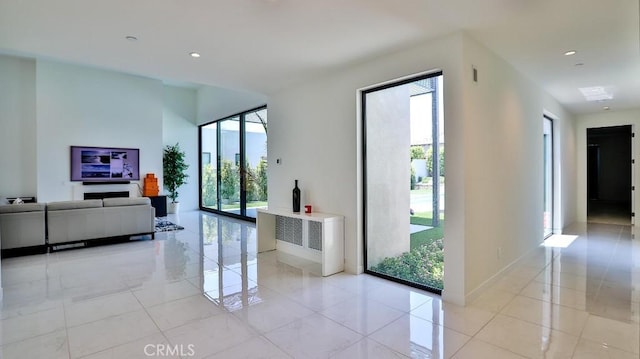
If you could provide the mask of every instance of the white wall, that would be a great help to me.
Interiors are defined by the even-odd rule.
[[[197,90],[193,89],[165,85],[163,93],[163,137],[162,141],[164,146],[179,144],[181,149],[186,153],[186,161],[189,165],[187,172],[188,176],[186,184],[178,188],[178,201],[181,203],[180,210],[195,210],[199,208],[198,147],[197,139],[198,137],[198,129],[196,124],[197,110]],[[162,193],[168,194],[166,190]],[[162,178],[162,171],[159,177]]]
[[[543,219],[542,133],[543,113],[542,92],[530,81],[521,75],[505,62],[474,41],[467,38],[464,47],[464,65],[467,75],[464,80],[465,92],[465,165],[466,171],[465,186],[467,195],[465,199],[466,281],[465,291],[468,295],[482,290],[482,285],[510,264],[542,241]],[[478,83],[472,82],[472,70],[475,66],[478,72]],[[460,139],[448,139],[449,143]]]
[[[577,210],[577,219],[581,222],[586,222],[587,218],[587,187],[586,180],[587,146],[586,137],[588,128],[628,125],[632,125],[632,131],[637,132],[640,124],[640,110],[619,111],[604,111],[600,113],[579,116],[576,121],[575,133],[577,158],[577,179],[576,183],[577,193],[577,198],[576,202]],[[637,143],[637,135],[633,140],[632,148],[633,156],[636,160],[640,158],[640,147]],[[637,208],[639,198],[636,189],[633,193],[633,201],[634,205],[633,212],[638,213]],[[634,171],[633,186],[640,188],[640,181],[638,171]]]
[[[39,200],[43,202],[72,199],[80,183],[69,181],[69,145],[109,147],[140,148],[140,174],[152,173],[162,174],[162,114],[163,86],[160,81],[112,72],[65,64],[38,60],[36,65],[37,157],[37,193]],[[126,185],[110,185],[108,190],[119,191],[131,187]]]
[[[348,272],[359,273],[363,271],[362,211],[361,138],[358,90],[402,77],[440,68],[444,71],[445,136],[452,138],[462,138],[461,113],[462,105],[461,74],[461,37],[456,35],[428,43],[365,63],[354,65],[318,79],[272,94],[269,101],[269,206],[289,208],[294,179],[299,179],[303,195],[303,203],[311,203],[317,211],[345,215],[345,267]],[[445,290],[448,296],[459,298],[463,296],[464,280],[463,239],[464,218],[463,205],[464,189],[463,185],[462,146],[447,139],[447,185],[446,208],[456,212],[447,213],[445,279],[449,284]],[[273,164],[275,158],[282,158],[282,165]]]
[[[465,291],[467,300],[472,300],[476,296],[503,271],[542,242],[543,238],[543,114],[554,114],[554,140],[556,144],[556,156],[560,155],[559,150],[569,150],[573,143],[573,118],[561,106],[530,79],[526,78],[513,67],[472,39],[467,37],[464,46],[465,94],[465,166],[466,172],[465,223],[466,255]],[[575,198],[574,190],[569,184],[576,179],[572,172],[575,164],[570,153],[555,164],[555,225],[561,227],[575,219],[574,207],[565,205]],[[472,81],[473,67],[478,70],[478,83]]]
[[[475,296],[502,271],[542,241],[543,188],[542,167],[542,125],[544,111],[552,111],[559,115],[556,135],[562,139],[563,146],[570,146],[572,139],[572,120],[564,110],[532,81],[526,78],[504,61],[464,34],[455,34],[341,70],[314,81],[289,88],[272,95],[269,102],[270,129],[269,136],[269,158],[282,158],[282,164],[269,166],[269,205],[288,207],[293,179],[299,179],[303,194],[303,202],[313,204],[318,211],[341,214],[346,217],[345,246],[347,272],[362,272],[362,241],[360,121],[358,104],[358,90],[392,80],[435,69],[442,69],[444,76],[444,101],[446,162],[445,287],[443,294],[445,300],[463,304]],[[563,220],[572,218],[572,207],[563,205]],[[568,188],[557,201],[566,204],[572,197]],[[472,67],[479,70],[479,83],[472,82]],[[558,176],[560,182],[573,178],[571,173],[566,177]],[[569,171],[573,171],[570,163],[565,163]]]
[[[267,101],[267,96],[261,94],[220,88],[208,86],[200,88],[197,92],[197,124],[202,124],[217,120],[248,110],[264,105]]]
[[[561,228],[575,220],[575,207],[568,205],[576,198],[573,188],[575,161],[571,156],[573,143],[574,121],[571,115],[567,112],[532,80],[524,76],[509,64],[469,37],[465,37],[464,45],[465,97],[465,206],[465,239],[466,247],[465,290],[467,302],[475,297],[503,271],[543,241],[543,154],[542,127],[544,114],[551,115],[554,119],[555,154],[558,159],[555,164],[554,181],[556,188],[554,202],[554,225]],[[478,82],[472,81],[474,67],[478,72]],[[568,150],[568,154],[559,152]]]
[[[37,192],[36,174],[37,170],[36,150],[37,146],[36,137],[36,120],[35,103],[36,99],[35,74],[35,61],[8,56],[0,55],[0,153],[4,154],[0,158],[0,196],[10,197],[23,196],[35,196]]]

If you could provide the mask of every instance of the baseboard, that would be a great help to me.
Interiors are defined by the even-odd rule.
[[[43,254],[47,253],[47,245],[38,245],[40,246],[23,247],[19,248],[3,249],[1,251],[1,258],[8,258],[15,257],[32,255],[39,254]]]
[[[464,296],[464,302],[467,304],[471,303],[484,293],[487,289],[493,285],[515,266],[519,262],[539,247],[542,242],[536,247],[532,248],[516,259],[503,268],[491,277],[482,283],[474,289]]]
[[[445,289],[442,290],[441,296],[442,300],[449,303],[452,303],[459,306],[465,306],[465,299],[464,295],[454,293]]]

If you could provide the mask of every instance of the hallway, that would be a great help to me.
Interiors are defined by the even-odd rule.
[[[273,251],[256,255],[255,225],[199,212],[188,212],[169,218],[185,227],[183,231],[158,233],[157,239],[2,260],[3,302],[1,307],[1,358],[145,358],[159,356],[157,350],[169,348],[177,350],[161,357],[206,358],[473,358],[638,358],[640,351],[640,244],[629,225],[580,224],[553,240],[567,248],[540,246],[524,258],[475,301],[464,308],[441,301],[439,296],[367,275],[339,274],[324,278],[317,275],[315,265]]]
[[[603,203],[599,201],[588,201],[588,208],[587,221],[590,223],[613,224],[626,225],[631,225],[631,216],[630,205],[626,203]]]

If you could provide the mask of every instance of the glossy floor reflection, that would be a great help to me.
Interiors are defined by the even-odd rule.
[[[3,296],[0,341],[2,358],[138,358],[161,357],[208,358],[638,358],[640,354],[640,246],[628,226],[593,224],[578,226],[569,231],[579,236],[566,248],[541,247],[524,258],[472,304],[462,307],[442,302],[438,296],[369,276],[340,274],[324,278],[317,275],[317,266],[274,252],[256,254],[256,233],[254,225],[198,212],[186,212],[170,219],[186,228],[182,231],[157,234],[157,239],[2,260]]]

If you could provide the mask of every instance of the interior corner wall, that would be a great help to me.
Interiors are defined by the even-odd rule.
[[[466,73],[464,81],[465,95],[465,176],[465,240],[466,250],[465,285],[466,301],[471,300],[477,295],[504,270],[543,241],[543,146],[542,135],[543,115],[545,108],[555,105],[540,87],[520,73],[509,64],[471,38],[465,37],[463,66]],[[478,81],[474,83],[472,73],[474,67],[478,72]]]
[[[0,152],[4,155],[0,156],[0,196],[10,197],[23,196],[35,196],[37,192],[37,183],[36,179],[37,167],[36,153],[37,149],[36,132],[36,117],[35,104],[36,100],[35,73],[35,60],[0,55]]]
[[[36,101],[37,123],[36,135],[37,147],[37,193],[39,200],[44,202],[74,199],[74,194],[82,184],[78,182],[70,182],[69,145],[140,148],[140,173],[162,173],[162,118],[163,84],[156,80],[109,71],[48,61],[36,60]],[[123,185],[109,185],[109,190],[123,190],[115,188]]]
[[[203,86],[197,90],[197,124],[200,125],[224,118],[238,113],[262,106],[267,104],[268,96],[258,93],[234,90],[208,86]]]
[[[613,126],[631,125],[634,132],[638,131],[640,124],[640,109],[635,109],[631,110],[609,111],[598,113],[578,116],[576,120],[575,132],[577,159],[577,166],[576,170],[577,174],[577,197],[576,201],[577,209],[577,221],[582,222],[587,222],[587,142],[586,140],[588,128],[606,127]],[[633,139],[632,151],[634,160],[640,158],[640,145],[637,144],[637,136]],[[638,191],[634,191],[632,195],[634,195],[632,212],[638,213]],[[640,189],[640,181],[638,171],[635,171],[632,185]],[[635,225],[639,225],[636,220]]]
[[[164,85],[163,90],[163,146],[179,144],[181,149],[186,153],[186,161],[189,165],[187,172],[188,177],[186,184],[178,188],[178,200],[181,204],[180,211],[191,210],[197,210],[199,207],[199,180],[198,176],[199,170],[198,142],[197,144],[198,130],[196,123],[197,111],[197,90],[195,89]],[[160,183],[162,179],[162,171],[156,175],[159,179]],[[167,194],[166,190],[162,193]]]

